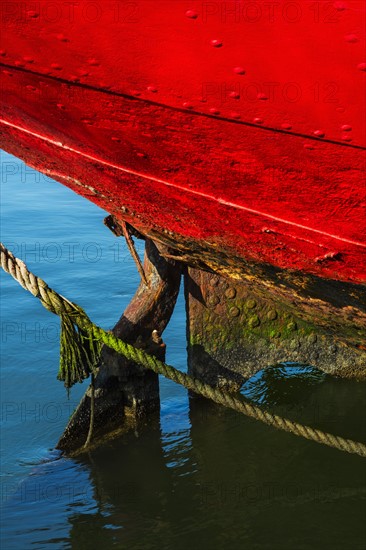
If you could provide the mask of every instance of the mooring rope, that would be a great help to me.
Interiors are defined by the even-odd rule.
[[[23,262],[15,257],[4,245],[0,243],[1,255],[1,265],[4,270],[11,275],[27,290],[37,297],[48,310],[64,318],[68,316],[70,324],[75,324],[80,332],[76,333],[78,347],[88,347],[77,355],[74,351],[69,353],[66,358],[60,357],[64,371],[68,366],[65,362],[76,361],[79,365],[86,357],[87,367],[73,379],[64,372],[59,375],[67,387],[79,379],[96,372],[95,368],[98,357],[97,351],[102,343],[128,359],[169,379],[200,395],[243,414],[279,429],[340,450],[366,457],[366,445],[362,443],[325,432],[282,417],[264,410],[246,400],[240,395],[235,395],[209,385],[168,365],[142,350],[122,341],[112,333],[104,330],[93,323],[82,309],[51,289],[43,280],[31,273]]]

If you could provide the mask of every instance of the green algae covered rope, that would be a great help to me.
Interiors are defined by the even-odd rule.
[[[82,329],[77,323],[78,319],[87,317],[83,309],[48,287],[44,281],[30,272],[22,261],[18,259],[0,243],[2,268],[9,273],[27,290],[40,300],[43,306],[60,317],[61,323],[60,350],[60,363],[58,375],[58,379],[64,382],[65,387],[69,390],[75,383],[80,382],[89,377],[91,373],[95,371],[99,358],[101,343],[90,337],[90,331]]]
[[[60,347],[60,363],[59,372],[57,378],[64,382],[65,388],[70,389],[76,382],[81,382],[95,372],[98,363],[101,346],[100,342],[90,337],[87,331],[82,330],[77,324],[77,319],[84,314],[83,309],[79,308],[77,312],[69,314],[67,313],[60,314],[61,324]]]
[[[50,311],[60,316],[63,320],[64,342],[61,346],[61,354],[65,354],[61,361],[61,369],[59,375],[67,387],[87,377],[91,372],[94,376],[100,347],[102,343],[128,359],[164,376],[188,389],[213,401],[276,428],[337,449],[343,451],[366,457],[366,445],[362,443],[324,432],[279,416],[266,411],[244,399],[241,395],[235,395],[209,385],[164,363],[140,349],[124,342],[116,337],[113,333],[105,331],[90,321],[85,312],[80,308],[47,286],[43,280],[30,273],[23,261],[16,258],[0,243],[1,259],[1,265],[4,270],[9,273],[26,289],[41,300],[42,304]]]

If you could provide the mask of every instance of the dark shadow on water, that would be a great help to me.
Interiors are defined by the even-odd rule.
[[[141,428],[138,434],[130,434],[76,460],[62,459],[40,465],[9,500],[5,516],[4,548],[11,550],[17,548],[92,550],[96,548],[139,550],[227,549],[234,550],[360,550],[365,548],[366,538],[364,523],[366,491],[364,460],[275,430],[203,399],[192,397],[188,406],[177,398],[162,410],[165,417]],[[301,421],[341,435],[361,440],[365,437],[364,413],[365,405],[365,384],[333,378],[307,366],[283,364],[258,373],[243,385],[242,393],[249,399]],[[44,487],[37,495],[34,483]]]
[[[290,417],[303,423],[350,438],[366,439],[365,423],[360,404],[366,404],[363,394],[365,389],[365,383],[332,376],[312,366],[290,362],[286,362],[261,370],[243,384],[241,394],[251,401],[264,406],[268,410]],[[355,401],[351,398],[354,391]]]
[[[311,395],[315,386],[324,383],[327,379],[331,380],[331,377],[315,367],[293,363],[284,363],[261,370],[244,383],[241,389],[241,394],[247,398],[259,404],[270,406],[295,404],[302,401]]]

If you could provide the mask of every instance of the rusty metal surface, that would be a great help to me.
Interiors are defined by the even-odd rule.
[[[268,291],[260,293],[256,285],[234,281],[195,269],[189,269],[185,277],[185,288],[187,304],[188,343],[189,370],[192,374],[214,385],[220,385],[236,391],[244,379],[261,369],[279,362],[292,361],[315,366],[327,372],[341,376],[359,379],[366,379],[366,354],[362,346],[365,340],[365,329],[334,321],[321,324],[321,319],[314,316],[304,317],[304,311],[296,309],[296,305],[280,301],[277,296]]]

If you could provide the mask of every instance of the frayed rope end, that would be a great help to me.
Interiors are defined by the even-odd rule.
[[[75,384],[84,380],[89,377],[91,373],[96,374],[102,344],[94,339],[92,335],[81,329],[74,323],[70,313],[60,314],[61,324],[60,347],[60,365],[57,379],[63,381],[65,386],[68,390]],[[82,310],[78,308],[77,315],[80,315]]]

